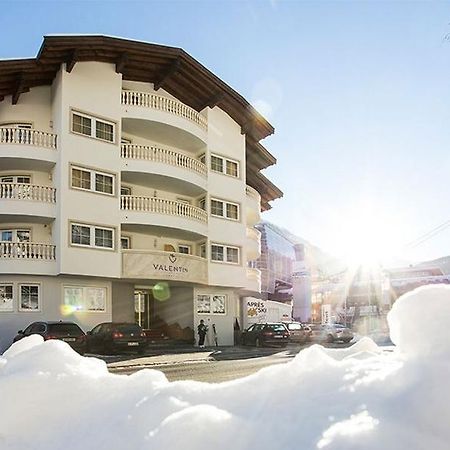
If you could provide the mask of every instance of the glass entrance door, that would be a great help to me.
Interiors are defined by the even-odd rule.
[[[140,325],[144,329],[150,329],[153,323],[154,317],[154,299],[151,290],[136,290],[134,295],[135,313],[135,322]]]

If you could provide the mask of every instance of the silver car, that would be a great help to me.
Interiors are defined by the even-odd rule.
[[[337,324],[328,324],[324,325],[311,325],[311,340],[315,342],[326,342],[331,343],[340,341],[346,343],[350,342],[354,336],[353,332],[348,328],[343,325]]]

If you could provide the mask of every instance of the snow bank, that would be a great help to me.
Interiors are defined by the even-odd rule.
[[[450,345],[450,328],[442,326],[449,316],[450,287],[433,286],[420,289],[398,300],[389,318],[394,341],[399,347],[393,352],[383,352],[369,340],[364,340],[345,350],[332,351],[316,345],[304,350],[289,363],[270,367],[246,378],[219,384],[209,384],[189,381],[169,383],[162,373],[154,370],[143,370],[129,377],[109,374],[103,361],[81,357],[62,342],[28,338],[15,345],[0,358],[0,449],[15,450],[148,449],[219,450],[240,449],[301,450],[319,449],[334,450],[448,450],[450,446],[450,391],[448,387],[450,368],[448,356]]]

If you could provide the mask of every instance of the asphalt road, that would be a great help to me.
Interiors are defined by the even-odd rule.
[[[188,362],[173,364],[166,364],[150,367],[161,371],[165,374],[169,381],[188,380],[193,380],[207,382],[221,382],[236,379],[250,375],[265,367],[276,364],[282,364],[292,359],[292,354],[285,352],[281,352],[273,355],[246,359],[229,360],[219,361],[214,360],[195,362]],[[110,368],[110,371],[117,374],[131,374],[139,369],[127,367],[129,368],[115,369]]]

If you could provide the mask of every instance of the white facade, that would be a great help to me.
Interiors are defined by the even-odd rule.
[[[163,90],[154,91],[152,83],[125,81],[112,64],[100,62],[77,62],[69,74],[62,65],[51,86],[37,86],[22,94],[15,106],[8,95],[0,104],[0,307],[0,351],[8,347],[16,331],[37,320],[74,320],[86,331],[102,321],[136,321],[135,293],[151,296],[149,327],[156,316],[167,323],[195,329],[200,319],[217,326],[219,345],[233,345],[233,325],[240,312],[240,298],[244,293],[258,292],[260,287],[259,271],[248,268],[248,261],[259,257],[260,234],[253,228],[260,218],[260,197],[255,190],[246,185],[246,146],[240,125],[218,107],[207,107],[198,113]],[[168,290],[161,299],[155,290]]]

